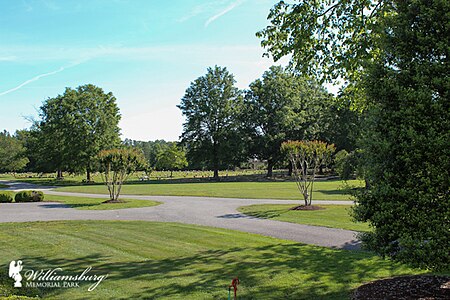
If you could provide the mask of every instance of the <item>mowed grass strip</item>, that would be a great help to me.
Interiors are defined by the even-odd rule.
[[[104,198],[81,197],[71,196],[67,196],[51,195],[47,194],[44,199],[48,202],[59,202],[70,206],[70,207],[82,210],[109,210],[131,208],[148,207],[155,206],[161,204],[161,202],[146,200],[124,199],[119,199],[125,202],[117,203],[102,203],[108,199]]]
[[[295,182],[210,182],[208,183],[157,183],[125,184],[122,188],[122,194],[139,195],[156,195],[179,196],[197,196],[227,198],[274,199],[302,199],[302,196],[298,190]],[[356,180],[346,182],[339,180],[330,180],[326,181],[319,181],[314,184],[313,200],[351,200],[350,190],[345,186],[350,186],[361,187],[363,182]],[[58,188],[58,191],[73,192],[96,193],[103,194],[107,192],[106,186],[77,186]]]
[[[367,223],[353,222],[350,213],[351,206],[343,205],[318,205],[326,209],[320,210],[289,210],[297,205],[289,204],[265,204],[263,205],[252,205],[239,207],[238,211],[250,216],[267,219],[271,219],[281,221],[301,224],[337,228],[358,231],[369,231],[370,227]]]
[[[237,276],[240,280],[238,299],[348,299],[350,292],[359,285],[372,280],[396,275],[415,274],[419,271],[380,258],[368,252],[339,250],[307,245],[236,231],[182,224],[128,221],[59,221],[55,222],[12,223],[0,224],[0,262],[1,266],[0,278],[7,278],[7,266],[11,260],[23,260],[24,270],[37,269],[62,268],[65,273],[79,273],[88,267],[92,267],[91,274],[109,275],[92,293],[87,291],[89,284],[82,283],[79,288],[42,289],[38,290],[9,289],[17,293],[39,294],[46,299],[226,299],[231,279]],[[9,285],[0,287],[0,291],[5,291],[14,283],[10,280],[2,280]]]

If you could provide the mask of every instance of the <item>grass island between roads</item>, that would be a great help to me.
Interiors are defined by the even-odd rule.
[[[38,295],[47,299],[86,299],[86,295],[93,299],[227,299],[228,286],[234,276],[238,276],[240,280],[238,299],[346,299],[354,288],[366,282],[396,275],[424,273],[381,258],[368,252],[336,250],[235,231],[192,225],[134,221],[59,221],[53,222],[9,223],[0,224],[0,264],[6,266],[11,260],[22,259],[25,269],[38,269],[61,268],[66,272],[82,272],[86,267],[92,266],[91,274],[109,275],[93,292],[87,292],[88,284],[81,284],[79,288],[32,289],[26,288],[14,290],[4,267],[0,274],[0,295],[21,294],[29,296]]]
[[[161,204],[160,202],[148,200],[126,199],[120,199],[121,202],[115,203],[104,203],[107,198],[80,197],[74,196],[45,195],[45,201],[50,202],[59,202],[67,205],[73,208],[83,210],[109,210],[131,208],[148,207],[155,206]]]
[[[358,231],[369,231],[370,229],[367,223],[353,222],[350,213],[351,206],[343,205],[320,205],[324,210],[312,210],[308,211],[300,210],[289,210],[296,205],[290,204],[257,204],[255,205],[243,206],[238,208],[238,211],[250,216],[287,222],[309,225],[329,227]]]

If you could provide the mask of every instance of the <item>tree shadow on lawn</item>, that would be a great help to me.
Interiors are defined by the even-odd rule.
[[[290,210],[288,209],[275,209],[277,210],[258,211],[250,211],[241,213],[243,214],[243,215],[248,217],[249,216],[255,218],[269,219],[281,216],[283,214],[288,212]],[[292,207],[294,207],[297,205],[293,204],[292,203]]]
[[[96,254],[71,258],[53,258],[38,256],[26,258],[26,268],[49,268],[62,267],[65,272],[82,272],[87,266],[92,266],[92,274],[110,274],[100,286],[105,285],[106,290],[102,296],[115,295],[113,299],[148,299],[181,297],[180,299],[206,298],[217,299],[226,299],[229,284],[234,277],[238,277],[240,281],[238,292],[239,299],[344,299],[349,297],[350,291],[358,285],[381,276],[390,276],[396,269],[394,264],[378,259],[373,263],[374,255],[366,252],[351,252],[343,250],[335,250],[319,247],[313,247],[301,244],[274,244],[260,247],[236,247],[223,250],[215,250],[201,251],[192,255],[156,259],[146,258],[136,261],[119,257]],[[44,291],[50,296],[58,296],[64,291],[60,289],[48,289]],[[80,295],[88,295],[81,291]],[[93,291],[91,296],[96,297]]]

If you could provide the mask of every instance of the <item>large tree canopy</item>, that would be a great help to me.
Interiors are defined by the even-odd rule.
[[[383,255],[389,255],[412,264],[437,269],[448,268],[449,223],[450,205],[449,197],[450,139],[449,75],[450,35],[450,2],[446,0],[426,0],[404,1],[383,0],[377,1],[367,0],[302,1],[297,4],[287,4],[282,0],[271,10],[269,17],[271,24],[258,34],[265,39],[261,42],[276,59],[288,54],[292,54],[292,66],[302,73],[316,75],[328,81],[340,77],[349,79],[348,86],[355,86],[356,95],[363,92],[363,97],[354,97],[352,101],[364,99],[366,115],[361,146],[364,159],[364,172],[368,185],[366,190],[359,195],[355,215],[358,220],[369,221],[374,227],[374,231],[363,235],[366,245]]]
[[[324,0],[314,1],[302,0],[297,4],[291,4],[281,1],[271,9],[268,18],[272,23],[256,34],[263,39],[261,45],[265,47],[275,60],[287,55],[292,55],[291,65],[305,75],[312,75],[328,81],[341,77],[345,79],[356,79],[366,62],[376,56],[379,51],[379,33],[383,31],[382,19],[387,14],[391,13],[395,1],[383,0]]]
[[[88,84],[75,89],[67,88],[64,94],[47,100],[41,107],[41,120],[35,125],[33,131],[37,142],[36,146],[42,146],[43,154],[38,156],[54,169],[76,172],[86,171],[88,182],[90,178],[90,173],[93,168],[93,159],[101,150],[115,147],[120,143],[118,123],[120,119],[119,110],[116,103],[116,99],[112,93],[105,93],[101,88]]]
[[[327,121],[329,108],[332,98],[325,89],[315,82],[298,76],[278,66],[273,66],[263,74],[262,78],[257,80],[250,84],[250,88],[246,93],[245,100],[244,121],[251,137],[251,153],[261,159],[268,161],[268,171],[267,176],[272,176],[272,168],[282,157],[280,149],[282,143],[288,139],[312,139],[317,138],[330,127]]]
[[[449,267],[448,247],[450,243],[449,227],[450,203],[450,104],[449,92],[450,82],[450,1],[425,1],[395,2],[395,10],[384,19],[385,32],[382,36],[384,43],[383,49],[366,74],[366,87],[369,113],[362,143],[364,158],[365,176],[370,188],[359,195],[356,216],[360,221],[368,221],[375,227],[373,232],[364,235],[364,239],[371,248],[384,255],[390,255],[400,260],[424,267],[442,269]]]
[[[198,78],[190,85],[181,101],[179,107],[186,119],[183,125],[182,141],[187,147],[187,153],[189,161],[201,165],[214,169],[214,177],[218,179],[218,172],[220,168],[224,168],[230,166],[239,161],[240,149],[242,142],[241,137],[238,133],[240,125],[239,120],[241,105],[241,92],[234,86],[235,82],[234,77],[227,69],[216,66],[208,69],[206,74]]]
[[[22,141],[16,135],[12,135],[5,131],[0,133],[0,172],[15,172],[23,170],[23,169],[29,161],[25,154],[25,149]]]

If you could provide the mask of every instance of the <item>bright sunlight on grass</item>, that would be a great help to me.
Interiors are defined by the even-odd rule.
[[[157,183],[127,184],[122,187],[122,194],[137,195],[160,195],[183,196],[202,196],[209,197],[267,199],[303,199],[294,182],[209,182],[207,183]],[[314,183],[314,191],[313,200],[352,200],[347,187],[346,189],[346,182],[339,180],[328,180]],[[107,192],[104,186],[95,185],[91,186],[74,186],[59,188],[57,191],[95,193],[104,194]],[[362,182],[357,180],[347,181],[347,185],[354,186],[362,186]]]
[[[12,291],[32,295],[37,293],[47,299],[226,299],[231,278],[238,276],[240,280],[238,299],[348,299],[350,291],[363,283],[376,279],[395,275],[419,273],[419,271],[382,259],[368,252],[339,250],[307,245],[251,234],[215,228],[170,223],[110,221],[59,221],[57,222],[11,223],[0,224],[0,265],[0,278],[7,278],[7,266],[10,261],[21,259],[25,269],[37,269],[61,268],[66,272],[80,272],[90,266],[92,274],[110,274],[93,292],[86,291],[89,284],[81,283],[79,288],[50,288],[33,291],[18,289]],[[13,281],[9,279],[0,281],[12,286]],[[0,286],[0,291],[9,289]]]
[[[265,205],[256,205],[244,206],[237,209],[244,214],[257,217],[301,224],[338,228],[359,231],[366,231],[370,230],[368,224],[357,222],[359,223],[352,222],[351,218],[349,214],[350,206],[344,205],[319,205],[325,209],[323,210],[288,210],[296,205],[290,204],[269,204]]]
[[[98,198],[80,197],[70,196],[48,195],[48,193],[45,197],[45,201],[54,202],[58,202],[63,203],[77,209],[86,210],[108,210],[130,208],[134,208],[155,206],[161,204],[160,202],[147,200],[121,199],[120,200],[124,203],[102,203],[108,199],[102,198]]]

